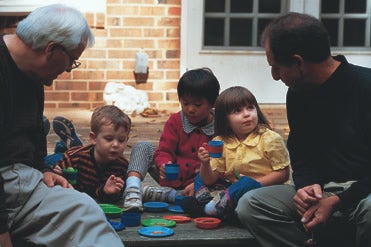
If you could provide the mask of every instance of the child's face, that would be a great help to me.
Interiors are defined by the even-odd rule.
[[[209,115],[212,108],[212,105],[210,105],[206,98],[197,98],[187,95],[188,96],[183,96],[180,100],[182,110],[185,115],[190,123],[194,125],[207,124]]]
[[[120,127],[116,131],[113,124],[108,125],[102,125],[98,133],[96,134],[91,131],[90,136],[91,143],[95,145],[95,150],[94,155],[96,160],[99,164],[103,164],[117,159],[122,156],[127,144],[129,134],[124,127]]]
[[[257,111],[254,105],[250,105],[248,106],[244,106],[236,109],[227,116],[229,123],[230,127],[240,141],[243,141],[256,127],[258,123],[258,118]]]

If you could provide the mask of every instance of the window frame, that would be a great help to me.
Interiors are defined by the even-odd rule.
[[[258,10],[259,4],[259,0],[253,0],[253,8],[251,13],[230,13],[231,3],[232,0],[225,0],[225,12],[211,13],[206,13],[205,8],[206,0],[203,0],[203,6],[202,29],[202,49],[205,50],[261,50],[261,47],[259,43],[258,24],[259,19],[272,19],[282,14],[288,12],[288,4],[290,0],[280,0],[281,2],[280,13],[259,13]],[[247,18],[252,19],[252,46],[229,46],[230,34],[230,20],[234,18]],[[224,17],[224,28],[225,32],[224,37],[223,46],[219,46],[205,45],[205,29],[205,18],[219,18]]]
[[[332,50],[337,51],[370,51],[371,45],[371,0],[366,0],[366,13],[345,13],[345,4],[346,0],[339,0],[339,11],[336,13],[322,13],[321,8],[319,11],[319,19],[334,19],[338,20],[338,37],[336,37],[337,41],[337,46],[332,46]],[[365,19],[365,41],[364,39],[365,46],[343,46],[344,36],[344,21],[348,19],[353,19],[351,20],[360,19]],[[347,0],[350,1],[352,0]]]

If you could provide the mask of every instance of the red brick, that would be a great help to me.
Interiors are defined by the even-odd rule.
[[[68,92],[45,92],[45,101],[69,101],[70,97]]]
[[[145,7],[145,6],[140,8],[140,16],[164,16],[166,12],[165,13],[165,8],[160,5],[159,5],[154,7],[155,6]]]
[[[119,16],[107,16],[107,25],[108,27],[113,26],[122,26],[123,24],[123,17]]]
[[[87,90],[87,85],[86,81],[59,81],[55,83],[55,89],[58,90],[63,90],[74,91],[78,90],[83,91]]]
[[[117,4],[122,3],[122,0],[106,0],[107,5],[113,4]]]
[[[105,18],[106,20],[106,15],[103,13],[96,13],[96,27],[100,28],[104,28],[106,25],[106,23]],[[102,10],[102,11],[106,12],[103,10]]]
[[[178,81],[180,77],[180,71],[166,71],[166,73],[165,74],[167,79],[176,79]]]
[[[126,40],[123,48],[135,48],[139,49],[144,47],[147,48],[151,48],[155,47],[155,41],[152,39],[129,39],[131,40]]]
[[[78,70],[74,71],[73,72],[73,78],[76,79],[83,80],[87,80],[91,79],[95,80],[99,78],[104,78],[105,71],[87,70],[76,71]]]
[[[158,92],[147,92],[148,97],[149,101],[162,101],[166,98],[165,97],[164,93]]]
[[[95,17],[93,13],[85,13],[84,15],[86,19],[89,26],[93,26],[94,28],[95,24]]]
[[[179,65],[180,61],[178,60],[170,61],[172,60],[166,60],[164,61],[159,61],[158,63],[158,67],[164,69],[164,68],[169,69],[169,68],[178,69],[179,67]]]
[[[128,17],[124,18],[124,26],[132,26],[139,27],[150,26],[154,26],[156,22],[156,18],[148,17]]]
[[[144,27],[143,32],[144,37],[164,37],[165,33],[165,29],[161,28],[145,28]]]
[[[166,37],[179,38],[180,36],[180,28],[176,27],[172,28],[168,28],[166,31]]]
[[[49,108],[53,108],[53,109],[57,107],[57,104],[55,103],[45,103],[44,106],[45,110],[47,108],[51,109]]]
[[[158,43],[159,48],[172,49],[180,48],[180,40],[178,39],[167,39],[163,40],[159,40]]]
[[[102,100],[103,96],[102,93],[88,92],[82,92],[78,93],[71,93],[71,100],[72,102],[79,101],[97,101]]]
[[[166,53],[166,58],[180,58],[180,50],[167,50]]]
[[[179,27],[180,25],[180,18],[170,17],[165,17],[161,18],[158,22],[158,24],[161,28],[161,26],[175,26]]]
[[[168,82],[156,83],[154,86],[154,91],[167,91],[172,90],[176,91],[178,83],[177,81],[171,81],[173,82]]]
[[[169,7],[168,11],[168,15],[181,16],[181,7]]]
[[[167,92],[166,95],[166,101],[178,101],[179,99],[177,93],[178,92]]]
[[[136,84],[134,87],[139,90],[146,91],[152,91],[153,87],[153,83],[149,82],[144,83]]]
[[[106,82],[101,82],[103,81],[98,82],[92,81],[93,82],[89,82],[88,85],[88,90],[102,91],[103,93],[104,89],[104,88],[106,84]]]
[[[62,103],[57,106],[60,108],[76,108],[77,110],[80,109],[91,109],[91,104],[89,103],[73,102],[74,103],[70,102],[72,103]]]

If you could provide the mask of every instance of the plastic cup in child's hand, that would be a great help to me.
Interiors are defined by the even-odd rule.
[[[207,149],[208,149],[210,157],[213,158],[221,158],[223,153],[223,145],[224,145],[223,141],[215,140],[213,140],[209,142],[208,145]]]
[[[166,164],[165,167],[165,172],[166,180],[174,180],[178,179],[179,169],[179,165],[177,164]]]
[[[78,170],[73,168],[74,167],[69,167],[67,168],[62,170],[63,174],[63,175],[71,185],[75,185],[76,183]]]

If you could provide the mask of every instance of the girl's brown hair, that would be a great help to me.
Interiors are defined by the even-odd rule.
[[[270,128],[269,122],[261,110],[254,95],[247,89],[243,87],[239,86],[235,86],[227,89],[222,92],[218,97],[215,103],[215,134],[219,136],[226,137],[232,137],[234,134],[232,130],[229,125],[228,118],[227,116],[234,111],[234,110],[245,106],[254,105],[257,111],[258,119],[258,123],[256,131],[260,126],[264,126]]]

